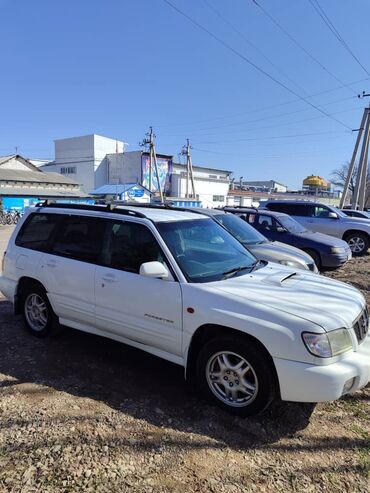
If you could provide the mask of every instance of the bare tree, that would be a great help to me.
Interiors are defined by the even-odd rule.
[[[339,187],[343,188],[348,174],[349,168],[350,163],[348,162],[342,165],[331,173],[332,180],[331,180],[333,184]],[[370,169],[368,166],[367,171],[366,187],[365,202],[365,207],[370,207]],[[357,172],[357,165],[355,165],[354,169],[349,185],[349,189],[352,194],[355,187],[355,183]]]

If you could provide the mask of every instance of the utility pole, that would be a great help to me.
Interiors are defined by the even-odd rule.
[[[192,193],[191,197],[192,197],[196,198],[196,194],[194,182],[193,169],[191,154],[190,152],[191,148],[189,141],[189,139],[187,139],[187,144],[183,148],[181,152],[181,155],[185,155],[186,157],[186,164],[187,168],[186,175],[186,198],[190,198],[189,191],[189,180],[191,181],[192,189]]]
[[[152,193],[152,175],[153,163],[156,176],[161,203],[165,202],[164,201],[163,194],[160,183],[157,162],[155,147],[154,142],[155,136],[153,132],[153,129],[150,125],[150,131],[146,134],[146,138],[142,141],[141,146],[149,146],[149,189]]]
[[[359,129],[353,131],[358,131],[358,135],[356,141],[351,160],[340,203],[340,208],[343,208],[348,194],[352,177],[353,177],[357,154],[362,138],[362,144],[359,162],[357,170],[354,190],[352,191],[351,208],[356,209],[363,210],[365,205],[366,189],[366,183],[368,164],[368,153],[370,133],[370,104],[369,107],[364,109],[364,111]],[[360,98],[369,97],[370,95],[363,92],[362,95],[357,96]]]

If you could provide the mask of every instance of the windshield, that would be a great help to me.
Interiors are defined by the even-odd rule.
[[[157,223],[157,227],[167,245],[182,271],[189,282],[200,283],[220,280],[250,272],[257,264],[257,260],[249,251],[221,226],[210,218]]]
[[[269,241],[260,233],[254,228],[247,223],[242,219],[232,214],[226,214],[220,214],[213,216],[219,222],[234,236],[242,243],[246,245],[252,245],[265,243]]]
[[[281,225],[288,231],[292,233],[303,233],[307,231],[301,224],[291,217],[289,216],[278,216],[277,218]]]

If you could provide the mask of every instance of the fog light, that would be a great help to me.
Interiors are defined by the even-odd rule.
[[[347,380],[343,388],[342,395],[343,395],[349,392],[352,388],[355,382],[355,378],[353,378],[348,380]]]

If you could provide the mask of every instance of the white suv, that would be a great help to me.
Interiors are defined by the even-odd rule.
[[[84,206],[51,204],[27,211],[11,237],[4,259],[0,289],[15,306],[15,313],[21,313],[28,329],[36,336],[45,337],[61,325],[108,337],[144,350],[183,366],[190,381],[196,383],[206,397],[233,413],[246,416],[258,413],[267,407],[277,395],[284,400],[312,402],[333,400],[365,386],[370,380],[370,338],[368,334],[369,319],[363,296],[354,287],[305,271],[259,261],[220,225],[210,218],[195,213],[159,208]]]

